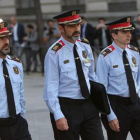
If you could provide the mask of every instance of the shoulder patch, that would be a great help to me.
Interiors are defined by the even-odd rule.
[[[128,46],[129,49],[139,52],[138,48],[131,45],[130,46],[129,48]]]
[[[61,39],[60,41],[53,46],[52,49],[53,50],[54,50],[56,54],[58,50],[59,50],[65,45]]]
[[[17,61],[17,62],[21,63],[20,59],[14,56],[10,56],[10,58],[8,57],[6,58],[13,60],[13,61]]]
[[[102,51],[101,50],[101,54],[105,57],[106,56],[115,50],[115,49],[112,45],[108,47]]]
[[[88,44],[90,44],[88,40],[89,39],[83,38],[81,38],[81,42]]]

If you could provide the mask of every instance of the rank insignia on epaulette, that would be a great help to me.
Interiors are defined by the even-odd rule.
[[[14,72],[15,74],[19,74],[19,71],[17,67],[13,67]]]
[[[90,44],[88,40],[85,38],[81,38],[81,42],[83,42],[89,44]]]
[[[104,57],[108,54],[112,52],[111,50],[107,48],[108,49],[103,50],[101,53],[103,56],[104,54]]]
[[[52,49],[53,50],[56,52],[59,50],[65,45],[62,41],[61,39],[60,41],[53,46]]]
[[[129,49],[139,52],[138,48],[131,45]]]
[[[51,49],[55,51],[59,48],[59,45],[57,44]]]
[[[110,46],[102,51],[101,52],[101,53],[104,57],[115,50],[116,49],[112,46],[114,45],[110,45]]]
[[[21,63],[20,59],[16,57],[12,56],[10,56],[11,60],[17,61],[17,62]],[[8,57],[8,59],[9,59],[9,58]]]

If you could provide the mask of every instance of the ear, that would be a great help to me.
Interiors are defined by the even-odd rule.
[[[65,32],[64,31],[64,27],[63,27],[60,25],[58,25],[58,27],[61,33]]]
[[[117,35],[115,33],[111,33],[112,38],[115,40]]]

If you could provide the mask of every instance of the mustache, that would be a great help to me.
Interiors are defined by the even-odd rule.
[[[7,46],[10,47],[9,44],[5,43],[7,44],[3,45],[2,49]]]
[[[79,31],[75,31],[72,35],[73,37],[73,35],[78,33],[79,34],[81,33]]]

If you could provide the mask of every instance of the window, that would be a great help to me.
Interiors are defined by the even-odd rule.
[[[107,0],[108,4],[109,11],[111,12],[115,12],[116,11],[118,12],[121,11],[119,12],[124,11],[136,11],[137,9],[137,4],[136,0]]]
[[[33,0],[16,0],[16,11],[17,15],[34,15],[35,13],[35,9]]]
[[[80,13],[86,12],[85,11],[85,0],[61,0],[62,4],[62,10],[64,11],[72,9],[80,9]]]
[[[17,8],[27,8],[34,7],[34,3],[33,0],[16,0],[17,6]]]

